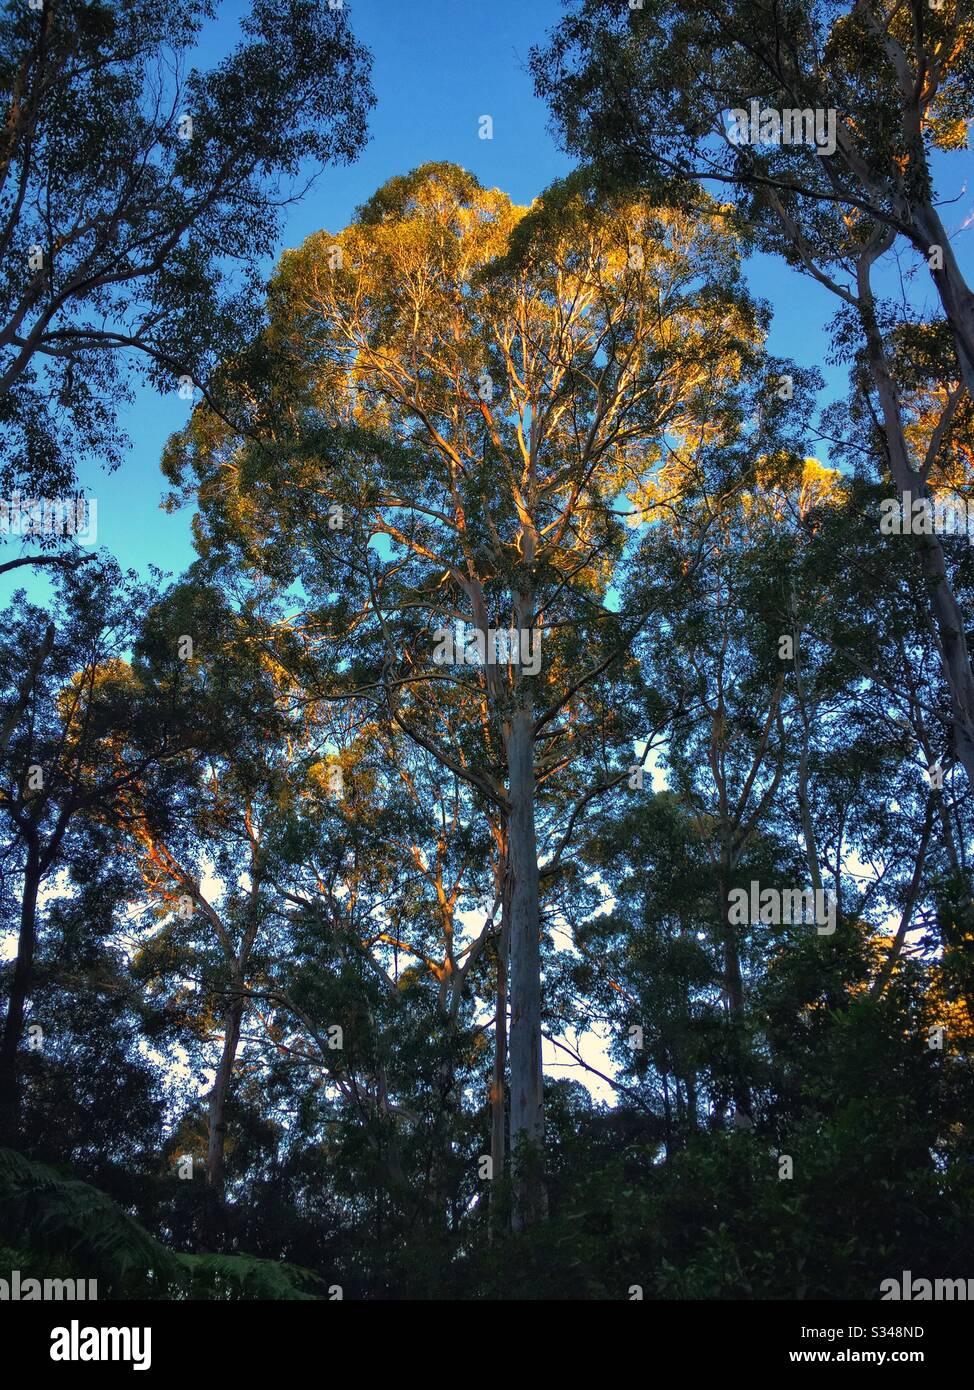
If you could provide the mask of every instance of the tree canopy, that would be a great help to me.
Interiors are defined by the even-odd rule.
[[[0,617],[0,970],[0,1261],[36,1276],[97,1277],[113,1299],[873,1299],[898,1270],[952,1273],[970,1252],[974,1213],[974,740],[971,300],[939,211],[934,175],[970,114],[970,18],[960,4],[575,4],[530,62],[577,169],[522,206],[455,163],[430,161],[385,181],[342,227],[317,230],[260,272],[276,234],[274,180],[356,156],[364,138],[369,62],[340,6],[258,3],[236,51],[211,71],[153,85],[163,51],[189,52],[207,6],[52,4],[8,25],[9,277],[3,476],[59,486],[73,474],[72,448],[107,449],[135,351],[161,390],[185,372],[202,390],[161,458],[169,508],[192,507],[195,560],[183,574],[124,574],[110,555],[54,547],[50,594],[18,589]],[[776,305],[749,288],[748,260],[757,248],[817,281],[834,301],[829,357],[844,386],[770,349]],[[889,265],[901,246],[927,263],[934,294],[922,301],[889,290]],[[782,139],[782,109],[824,113],[818,146]],[[752,102],[778,115],[777,139],[731,140]],[[34,241],[47,255],[29,280],[20,262]],[[63,111],[92,99],[61,140]]]

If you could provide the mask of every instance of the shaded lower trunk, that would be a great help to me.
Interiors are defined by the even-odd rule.
[[[209,1099],[205,1208],[206,1239],[209,1244],[218,1247],[224,1245],[226,1238],[225,1167],[226,1111],[232,1077],[232,1073],[240,1037],[243,1012],[243,999],[235,992],[226,1013],[224,1039],[220,1060]]]
[[[36,915],[41,873],[37,849],[32,846],[29,850],[25,869],[17,955],[11,985],[0,1051],[0,1142],[13,1146],[18,1142],[20,1126],[20,1092],[18,1072],[18,1052],[22,1036],[33,972],[33,965],[36,946]]]
[[[812,889],[818,902],[822,889],[822,883],[814,824],[812,817],[809,769],[810,753],[811,714],[805,692],[802,667],[801,646],[803,634],[795,622],[793,628],[794,655],[793,664],[795,687],[798,699],[802,730],[797,783],[797,799],[805,846],[805,853]]]
[[[512,717],[506,742],[509,777],[510,819],[509,858],[510,886],[510,1111],[513,1200],[512,1224],[516,1230],[530,1225],[546,1216],[543,1148],[544,1134],[541,1014],[540,921],[539,872],[534,807],[535,785],[533,761],[532,717],[529,710],[520,709]]]
[[[733,1100],[738,1113],[750,1118],[751,1098],[745,1062],[744,1014],[745,1004],[738,931],[736,925],[730,921],[730,888],[729,875],[722,874],[719,882],[720,908],[723,937],[722,947],[723,963],[723,991],[732,1033],[731,1083]]]
[[[505,1205],[500,1199],[500,1194],[504,1189],[501,1181],[504,1175],[505,1151],[507,1033],[509,925],[509,909],[505,884],[502,906],[502,926],[497,945],[497,973],[493,1075],[491,1087],[491,1145],[492,1175],[495,1185],[492,1189],[490,1233],[500,1229],[505,1216]]]

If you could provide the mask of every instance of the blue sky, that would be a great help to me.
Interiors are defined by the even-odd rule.
[[[562,11],[557,0],[419,0],[355,0],[350,9],[354,31],[374,54],[373,84],[378,98],[370,123],[371,141],[360,159],[349,168],[326,169],[301,203],[288,211],[279,250],[297,245],[312,231],[344,227],[357,207],[389,178],[430,160],[451,160],[471,169],[484,184],[500,187],[519,203],[526,203],[572,167],[547,131],[547,109],[535,99],[526,66],[529,49],[557,21]],[[190,533],[191,507],[169,516],[158,507],[165,488],[158,464],[164,441],[187,417],[189,402],[142,389],[122,420],[132,446],[122,469],[110,476],[91,465],[81,475],[88,492],[98,498],[98,538],[124,565],[144,572],[150,562],[176,574],[194,559]],[[776,306],[770,350],[825,370],[831,392],[844,389],[843,372],[826,369],[827,325],[837,304],[825,290],[775,260],[757,256],[747,267],[753,292]],[[957,230],[971,215],[970,176],[974,162],[968,152],[942,161],[944,191],[960,199],[947,211],[950,230]],[[209,66],[234,46],[246,0],[230,0],[202,38],[200,64]],[[974,234],[968,232],[956,243],[968,268],[974,273]],[[493,139],[479,139],[478,119],[488,113],[493,119]],[[26,578],[22,571],[1,581],[0,600]],[[922,268],[913,283],[929,299],[928,277]],[[44,593],[43,580],[33,581],[32,592]]]

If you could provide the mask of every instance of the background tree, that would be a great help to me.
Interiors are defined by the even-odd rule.
[[[627,25],[600,3],[582,6],[533,62],[539,89],[548,96],[567,142],[638,185],[674,179],[692,206],[694,174],[734,185],[758,244],[824,285],[841,303],[835,334],[837,356],[862,352],[855,388],[867,395],[881,467],[902,499],[930,495],[930,478],[956,438],[968,438],[974,374],[972,300],[936,209],[930,152],[963,146],[970,103],[971,21],[960,4],[933,11],[917,0],[910,5],[796,6],[786,12],[762,3],[712,7],[688,17],[663,4],[634,11]],[[963,618],[938,536],[930,532],[915,539],[925,574],[924,589],[952,702],[955,756],[974,778],[974,676]],[[881,301],[875,287],[875,267],[905,236],[936,268],[948,333],[917,323],[914,310]],[[919,345],[924,326],[927,347],[922,356],[938,383],[925,402],[926,430],[915,428],[911,371],[901,376],[891,364],[897,338]],[[781,135],[781,111],[836,112],[838,145],[831,155]],[[779,114],[779,138],[756,144],[731,142],[722,118],[730,110],[750,109],[751,98]],[[655,60],[651,84],[643,65],[651,53]]]
[[[351,34],[347,9],[297,0],[259,0],[242,22],[243,42],[210,72],[186,68],[187,58],[212,10],[197,0],[134,0],[120,5],[73,0],[44,0],[43,6],[10,5],[0,28],[0,72],[7,97],[0,160],[0,476],[4,490],[57,498],[73,490],[75,459],[92,454],[108,465],[122,456],[115,408],[127,397],[133,369],[163,392],[206,384],[213,364],[244,341],[256,328],[263,259],[271,253],[291,186],[323,164],[353,160],[365,141],[365,117],[372,102],[368,55]]]
[[[6,882],[18,882],[20,906],[16,956],[0,1049],[0,1123],[8,1143],[17,1130],[18,1092],[17,1067],[37,945],[39,896],[65,862],[69,837],[80,830],[82,814],[106,809],[153,766],[180,751],[188,734],[169,690],[140,684],[123,657],[148,598],[145,590],[122,582],[116,567],[98,565],[61,577],[57,621],[32,605],[18,604],[7,610],[6,640],[12,691],[7,703],[8,732],[0,804],[8,830],[4,853]],[[47,629],[40,659],[31,656],[30,634]]]
[[[738,187],[748,208],[774,207],[814,245],[818,220],[832,208],[882,227],[911,246],[929,269],[950,329],[967,392],[974,397],[974,296],[964,278],[938,207],[933,152],[963,150],[974,111],[974,22],[968,0],[905,0],[807,0],[784,7],[773,0],[734,0],[688,8],[663,0],[621,7],[612,0],[581,0],[531,60],[539,94],[550,101],[556,124],[572,151],[608,164],[627,179],[684,183],[689,198],[698,179]],[[799,138],[764,138],[774,123],[760,127],[761,140],[734,140],[725,119],[728,113],[750,110],[777,112],[779,137],[785,110],[802,115]],[[834,113],[835,130],[817,142],[803,115]]]

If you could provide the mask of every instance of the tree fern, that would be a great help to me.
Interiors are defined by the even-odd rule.
[[[98,1188],[7,1149],[0,1149],[0,1226],[15,1243],[76,1258],[79,1264],[113,1286],[149,1282],[150,1271],[163,1282],[178,1278],[179,1266],[176,1257]]]
[[[9,1149],[0,1149],[0,1234],[16,1248],[13,1252],[66,1258],[88,1277],[97,1277],[106,1291],[133,1296],[187,1299],[313,1299],[321,1285],[314,1273],[297,1266],[244,1255],[183,1255],[167,1249],[101,1190]]]
[[[181,1255],[177,1258],[189,1276],[187,1296],[192,1298],[274,1300],[313,1300],[320,1296],[321,1281],[313,1272],[296,1265],[243,1255],[228,1256],[211,1254]]]

